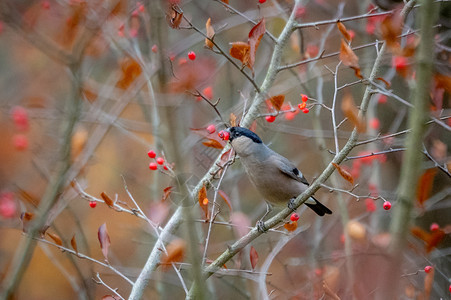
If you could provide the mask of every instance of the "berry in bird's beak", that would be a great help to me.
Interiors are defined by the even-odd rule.
[[[229,140],[230,134],[229,132],[225,130],[221,130],[218,134],[218,135],[221,139],[226,141]]]

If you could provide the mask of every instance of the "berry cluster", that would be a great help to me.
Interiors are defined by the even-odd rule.
[[[305,106],[307,106],[308,96],[304,94],[300,94],[302,103],[298,104],[298,106],[299,110],[297,110],[293,111],[293,108],[288,104],[282,106],[281,109],[284,113],[286,121],[287,120],[293,120],[296,115],[301,111],[306,114],[309,113],[309,109]],[[275,121],[277,115],[268,115],[264,118],[267,122],[271,123]]]
[[[152,170],[156,170],[160,167],[158,166],[163,166],[164,171],[165,170],[169,170],[169,168],[167,164],[165,164],[165,161],[163,157],[157,157],[156,152],[152,150],[149,150],[147,154],[149,158],[154,159],[154,162],[151,162],[149,165],[149,169]]]
[[[17,106],[12,108],[11,112],[11,116],[16,130],[21,133],[13,134],[13,144],[16,150],[21,151],[28,149],[28,140],[27,136],[23,133],[29,131],[29,118],[26,109],[20,106]]]

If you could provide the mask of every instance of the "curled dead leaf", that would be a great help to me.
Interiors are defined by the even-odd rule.
[[[248,38],[248,43],[250,46],[250,59],[249,61],[250,67],[252,70],[255,62],[256,52],[260,43],[261,39],[266,31],[265,24],[265,20],[263,17],[262,20],[253,27],[249,33]]]
[[[214,45],[213,44],[211,41],[213,38],[215,34],[214,28],[211,25],[211,18],[208,18],[207,22],[206,23],[206,34],[208,38],[205,39],[205,46],[211,49],[212,49]]]
[[[341,21],[337,21],[337,26],[339,30],[342,34],[344,38],[348,41],[352,40],[351,39],[351,36],[347,30],[345,26]]]
[[[209,199],[207,197],[207,191],[205,185],[200,189],[200,190],[198,194],[198,200],[199,204],[205,215],[205,219],[208,219],[208,202],[209,201],[205,202],[205,199]]]
[[[241,61],[242,65],[243,66],[247,66],[252,69],[249,62],[250,62],[250,47],[248,43],[242,42],[233,42],[229,51],[230,55],[235,58]]]
[[[166,13],[166,20],[169,26],[174,29],[179,29],[181,22],[183,18],[183,12],[178,5],[174,4],[172,4],[168,9]]]
[[[208,139],[208,141],[202,142],[202,144],[208,147],[219,149],[223,149],[224,147],[221,143],[214,139]]]
[[[102,252],[106,261],[108,261],[108,254],[109,248],[111,243],[109,235],[107,230],[106,223],[105,223],[101,225],[98,230],[98,238]]]
[[[76,253],[78,253],[78,249],[75,237],[75,233],[71,240],[71,245],[73,249],[74,249]]]
[[[358,62],[358,58],[355,54],[354,52],[348,44],[342,38],[341,42],[340,53],[339,57],[343,64],[355,70],[355,74],[357,77],[362,79],[363,77],[361,74],[360,68]]]
[[[255,267],[258,261],[258,254],[256,250],[253,246],[251,246],[250,251],[250,260],[252,268],[253,269],[255,269]]]
[[[333,166],[337,169],[339,173],[342,177],[353,185],[354,181],[354,180],[351,174],[346,170],[339,165],[335,163],[332,163]]]

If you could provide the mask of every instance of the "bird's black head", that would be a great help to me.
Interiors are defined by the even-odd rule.
[[[231,143],[234,139],[239,137],[242,136],[246,137],[250,139],[254,142],[259,144],[263,142],[262,141],[259,136],[250,130],[246,128],[242,127],[232,127],[228,129],[226,130],[228,130],[230,134],[229,140]]]

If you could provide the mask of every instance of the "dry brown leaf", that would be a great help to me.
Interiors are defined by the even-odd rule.
[[[280,111],[283,104],[284,103],[285,95],[281,94],[282,95],[277,95],[272,97],[269,99],[274,108],[278,111]]]
[[[219,149],[223,149],[224,147],[221,143],[214,139],[207,139],[209,140],[202,143],[202,144],[208,147]]]
[[[114,201],[104,192],[102,192],[100,196],[109,207],[113,207],[114,205]]]
[[[252,268],[253,269],[255,269],[255,267],[258,261],[258,254],[254,247],[252,246],[251,245],[250,252],[250,260]]]
[[[351,39],[351,36],[347,30],[345,26],[341,21],[337,21],[337,26],[340,31],[345,39],[348,41],[352,40]]]
[[[166,246],[167,255],[166,253],[162,255],[160,264],[163,268],[163,270],[168,270],[172,263],[180,262],[182,261],[186,251],[186,242],[182,239],[176,239],[172,241]]]
[[[335,163],[332,163],[333,166],[337,169],[339,173],[342,177],[353,185],[354,181],[354,180],[351,174],[346,170],[339,165]]]
[[[353,51],[349,45],[342,38],[341,42],[340,53],[339,57],[343,64],[350,67],[350,68],[354,69],[355,73],[357,77],[362,79],[363,77],[360,72],[360,68],[358,62],[358,58]]]
[[[366,125],[365,123],[359,115],[359,111],[355,105],[351,94],[347,93],[344,94],[341,106],[341,108],[344,114],[349,120],[357,129],[358,133],[364,133],[366,130]]]
[[[297,226],[297,221],[291,221],[293,222],[288,222],[284,224],[284,228],[288,231],[291,232],[297,229],[298,225]]]
[[[179,29],[181,22],[183,18],[183,13],[179,6],[175,4],[172,4],[168,9],[166,13],[166,20],[169,26],[174,29]]]
[[[60,246],[62,246],[62,241],[60,237],[56,234],[54,234],[47,232],[47,234],[55,243],[56,244]]]
[[[427,254],[431,251],[442,241],[446,234],[445,233],[442,229],[435,230],[430,233],[427,232],[420,228],[416,226],[415,226],[411,228],[411,233],[418,238],[422,240],[426,243],[425,250]]]
[[[237,120],[236,122],[237,118],[236,115],[234,113],[230,113],[230,125],[233,127],[237,126]]]
[[[418,181],[417,188],[417,200],[420,205],[423,206],[424,202],[428,199],[433,186],[434,179],[437,172],[437,168],[433,168],[425,171],[421,176]]]
[[[78,253],[78,249],[75,237],[75,233],[71,240],[71,245],[73,249],[74,249],[76,253]]]
[[[208,18],[207,22],[206,23],[206,34],[208,38],[205,38],[205,46],[211,49],[212,49],[214,45],[213,44],[211,41],[213,38],[215,34],[214,28],[211,25],[211,18]]]
[[[170,186],[166,187],[163,191],[164,192],[161,201],[162,202],[166,201],[170,195],[172,191],[173,186],[172,188],[172,186]]]
[[[205,185],[201,188],[201,189],[198,194],[198,200],[199,204],[203,211],[205,215],[205,219],[208,219],[208,205],[207,191]],[[204,200],[206,200],[207,198],[207,201]]]
[[[102,252],[106,261],[108,261],[108,254],[109,248],[111,243],[109,235],[107,230],[106,223],[105,223],[101,225],[98,230],[98,238]]]
[[[252,69],[249,62],[250,62],[250,46],[248,43],[242,42],[235,42],[231,43],[232,46],[229,51],[231,56],[241,61],[243,66],[246,66]]]
[[[391,84],[383,78],[382,77],[378,77],[377,79],[376,77],[376,80],[380,80],[381,81],[385,84],[387,89],[389,89],[391,86]]]
[[[436,88],[441,88],[445,89],[448,93],[451,93],[451,76],[446,76],[442,74],[436,73],[434,77],[436,86]]]

